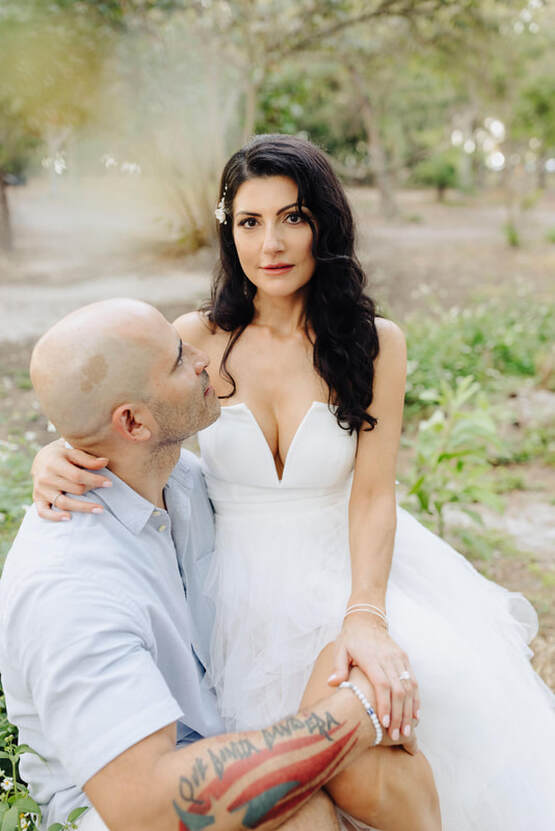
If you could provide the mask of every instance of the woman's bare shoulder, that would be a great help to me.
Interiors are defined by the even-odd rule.
[[[179,334],[184,341],[198,347],[202,347],[212,335],[213,331],[209,321],[206,315],[199,311],[193,311],[180,316],[173,323]]]
[[[400,358],[404,358],[406,354],[406,342],[404,334],[401,328],[394,322],[385,318],[376,318],[375,322],[378,335],[381,356],[395,356]]]

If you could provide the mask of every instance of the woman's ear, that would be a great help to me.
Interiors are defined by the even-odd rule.
[[[150,440],[152,436],[152,416],[149,410],[144,404],[124,403],[116,408],[112,414],[112,426],[118,437],[135,442],[145,442]]]

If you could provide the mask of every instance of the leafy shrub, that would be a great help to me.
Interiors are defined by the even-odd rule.
[[[485,389],[492,392],[500,391],[507,377],[522,378],[533,377],[540,372],[555,337],[555,304],[532,302],[525,296],[516,301],[499,302],[492,300],[474,304],[463,310],[455,308],[410,318],[405,327],[408,345],[408,366],[406,396],[406,414],[409,418],[425,416],[443,380],[452,385],[457,377],[471,376]]]
[[[459,179],[457,161],[452,150],[436,154],[424,160],[416,165],[412,172],[412,179],[415,183],[435,187],[437,191],[438,201],[443,201],[447,188],[457,188],[459,185]]]
[[[516,226],[513,222],[507,222],[504,226],[504,231],[506,240],[509,246],[516,248],[520,247],[520,236],[518,230]]]
[[[493,450],[500,450],[500,444],[496,425],[485,397],[477,383],[470,377],[458,378],[453,388],[443,380],[440,389],[421,393],[426,401],[436,406],[429,419],[420,422],[417,437],[414,443],[415,457],[409,481],[409,498],[413,497],[411,507],[433,519],[437,533],[443,536],[445,529],[444,509],[447,504],[456,504],[475,520],[480,521],[480,517],[470,506],[475,502],[499,509],[502,503],[485,475],[491,467],[490,456]]]

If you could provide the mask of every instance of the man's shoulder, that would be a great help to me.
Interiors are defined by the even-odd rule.
[[[75,585],[80,581],[87,583],[92,564],[101,552],[108,555],[114,538],[107,524],[96,515],[88,513],[74,513],[71,520],[66,522],[54,522],[41,519],[33,505],[26,513],[7,556],[0,581],[0,598],[6,600],[8,596],[15,596],[22,591],[29,595],[34,590],[40,591],[47,585],[60,586],[69,582]],[[102,579],[102,570],[96,572]]]

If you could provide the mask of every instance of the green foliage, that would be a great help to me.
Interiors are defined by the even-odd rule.
[[[413,169],[411,178],[414,183],[435,187],[437,191],[439,201],[443,200],[445,192],[447,188],[457,188],[459,185],[457,154],[453,151],[445,151],[433,155],[429,158],[417,164]]]
[[[20,757],[27,752],[38,756],[34,750],[27,745],[17,745],[14,734],[8,725],[4,735],[0,752],[0,758],[8,767],[9,775],[4,775],[0,781],[0,819],[2,831],[23,831],[37,828],[40,820],[41,812],[39,807],[29,794],[27,788],[18,779],[18,768]],[[0,729],[2,729],[2,718],[5,722],[5,704],[0,711]]]
[[[551,228],[546,232],[545,237],[546,241],[555,244],[555,228]]]
[[[449,535],[458,551],[472,561],[488,562],[498,557],[509,558],[521,558],[525,555],[520,546],[516,546],[512,539],[498,529],[470,527],[456,527],[451,529]]]
[[[25,506],[30,505],[32,501],[32,489],[29,472],[32,456],[38,448],[25,444],[22,440],[21,443],[0,441],[0,568],[25,511]]]
[[[499,464],[507,464],[514,463],[521,464],[530,462],[536,459],[547,465],[555,466],[555,422],[544,425],[532,424],[525,429],[521,438],[512,440],[509,450],[509,456],[498,459]]]
[[[88,807],[81,807],[74,810],[69,814],[66,822],[62,824],[57,822],[48,827],[48,831],[73,831],[73,829],[77,829],[77,821],[88,809]]]
[[[504,231],[505,237],[507,242],[510,247],[516,248],[520,247],[520,236],[517,228],[514,222],[508,221],[504,226]]]
[[[448,312],[440,311],[410,318],[405,327],[408,344],[408,371],[406,395],[406,413],[409,418],[425,415],[430,410],[429,394],[433,402],[442,379],[451,385],[460,376],[471,376],[486,390],[497,391],[507,384],[507,377],[523,378],[535,376],[549,351],[555,337],[555,303],[539,304],[524,294],[516,300],[490,300],[470,305],[464,310],[453,308]]]
[[[419,511],[434,518],[437,532],[443,536],[445,528],[444,508],[449,504],[456,504],[474,519],[480,522],[479,515],[469,507],[475,502],[498,509],[502,506],[499,498],[485,476],[491,467],[490,458],[494,450],[498,451],[501,447],[496,425],[485,397],[472,377],[458,377],[453,387],[443,380],[437,389],[424,392],[420,395],[427,403],[435,405],[431,417],[420,422],[417,437],[414,443],[415,459],[409,483],[409,497],[413,496]]]
[[[535,138],[539,140],[546,151],[555,148],[555,78],[551,75],[541,75],[527,83],[522,92],[515,111],[514,124],[515,133],[524,138]]]

